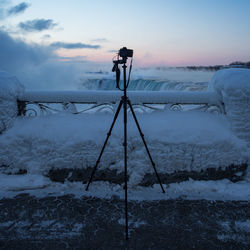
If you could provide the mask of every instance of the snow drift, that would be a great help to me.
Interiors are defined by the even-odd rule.
[[[99,114],[86,114],[78,115],[64,114],[30,118],[26,119],[18,118],[13,126],[0,137],[0,165],[7,167],[1,170],[6,173],[16,173],[24,169],[29,173],[46,175],[51,168],[82,168],[93,167],[113,118],[111,114]],[[245,143],[232,134],[229,123],[223,115],[219,115],[200,112],[176,112],[167,111],[158,113],[144,114],[138,114],[138,118],[155,162],[159,173],[172,173],[176,171],[198,171],[210,168],[226,167],[232,164],[236,165],[246,161],[247,157],[242,154],[245,150]],[[131,115],[128,115],[128,169],[130,177],[130,184],[136,184],[140,182],[146,173],[153,173],[152,169],[142,142]],[[100,167],[101,169],[108,168],[113,169],[119,172],[123,171],[123,122],[121,116],[118,120],[103,156]]]

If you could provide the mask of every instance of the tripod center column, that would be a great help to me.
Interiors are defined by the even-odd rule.
[[[127,95],[126,88],[127,90],[126,75],[126,69],[127,67],[124,62],[123,66],[124,80],[124,89],[123,87],[124,93],[123,99],[124,115],[124,144],[123,142],[124,150],[124,173],[125,191],[125,219],[126,227],[125,229],[126,239],[128,239],[128,214],[127,189]]]

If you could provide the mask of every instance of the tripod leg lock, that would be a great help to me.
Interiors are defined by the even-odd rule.
[[[127,145],[127,143],[124,142],[123,145],[125,148]]]

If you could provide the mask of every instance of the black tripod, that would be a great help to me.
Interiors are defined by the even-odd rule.
[[[126,236],[126,241],[128,238],[128,213],[127,190],[127,105],[128,105],[131,111],[137,127],[143,142],[149,158],[153,167],[155,174],[160,185],[163,193],[165,193],[165,191],[162,185],[160,178],[156,169],[155,164],[152,158],[148,148],[145,140],[144,135],[142,132],[134,111],[131,103],[128,97],[127,96],[127,89],[129,82],[129,80],[127,85],[126,80],[126,70],[127,66],[126,65],[127,57],[123,57],[123,60],[120,60],[114,61],[115,65],[113,69],[115,68],[116,69],[112,71],[116,71],[117,75],[117,87],[121,90],[119,86],[120,72],[121,71],[117,72],[119,70],[118,66],[119,62],[123,64],[124,82],[123,95],[121,98],[119,105],[117,109],[110,128],[107,134],[106,139],[100,153],[92,172],[89,180],[85,190],[87,191],[92,180],[99,163],[100,163],[101,158],[113,128],[122,106],[123,106],[124,114],[124,140],[123,144],[124,148],[124,180],[125,184],[124,188],[125,192],[125,220],[126,226],[125,230]],[[132,66],[132,64],[131,63],[129,75],[129,79],[130,79],[130,74]],[[120,53],[121,55],[121,51],[120,49]]]

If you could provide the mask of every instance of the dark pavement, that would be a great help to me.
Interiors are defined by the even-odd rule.
[[[250,201],[218,201],[196,200],[172,200],[129,202],[129,229],[130,239],[126,242],[124,238],[124,201],[115,197],[109,200],[105,199],[87,197],[79,199],[72,196],[37,198],[24,194],[13,198],[0,200],[0,249],[125,249],[250,249]]]

